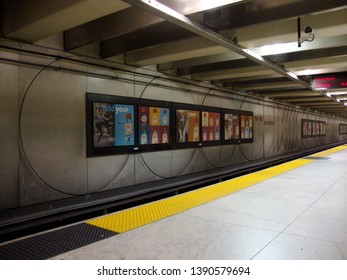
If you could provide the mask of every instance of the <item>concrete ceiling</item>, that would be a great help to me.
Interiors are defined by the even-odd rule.
[[[57,33],[64,32],[64,48],[68,51],[77,52],[84,47],[93,44],[99,45],[99,56],[103,58],[121,58],[125,64],[142,67],[155,65],[159,71],[210,83],[256,95],[264,96],[303,107],[341,116],[347,117],[347,108],[344,104],[347,100],[326,90],[313,91],[311,85],[314,74],[347,73],[347,0],[277,0],[213,0],[111,0],[2,0],[2,37],[33,43]],[[301,24],[300,33],[309,39],[298,46],[298,17]],[[303,31],[306,26],[312,26],[316,31],[314,38]],[[347,85],[343,91],[347,92]]]

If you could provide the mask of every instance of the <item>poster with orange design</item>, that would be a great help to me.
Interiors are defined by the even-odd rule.
[[[209,112],[203,111],[202,114],[202,141],[216,141],[220,140],[220,120],[221,116],[219,112]]]
[[[176,142],[178,143],[199,142],[200,140],[200,113],[199,111],[183,109],[177,109],[176,112]]]

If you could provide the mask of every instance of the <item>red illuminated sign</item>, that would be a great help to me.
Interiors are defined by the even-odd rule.
[[[347,73],[340,73],[336,74],[332,74],[317,76],[313,77],[313,81],[312,85],[314,90],[323,90],[338,89],[342,89],[347,88]]]

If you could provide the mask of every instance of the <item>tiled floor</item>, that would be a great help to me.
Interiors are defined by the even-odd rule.
[[[66,253],[53,258],[55,259],[213,259],[293,259],[297,260],[306,259],[347,259],[347,149],[316,160],[310,163],[237,192],[178,214]]]

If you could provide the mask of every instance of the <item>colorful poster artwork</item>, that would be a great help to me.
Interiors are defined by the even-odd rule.
[[[94,147],[128,146],[130,145],[134,145],[134,106],[132,105],[111,104],[107,103],[94,103]]]
[[[177,109],[176,112],[176,142],[179,143],[200,142],[200,131],[199,127],[200,123],[200,112],[198,111],[189,110],[181,109]]]
[[[115,146],[126,146],[133,145],[135,144],[134,133],[134,106],[132,105],[121,105],[115,104]]]
[[[139,145],[160,144],[166,144],[170,142],[170,109],[168,108],[151,107],[145,106],[139,106]]]
[[[303,121],[303,136],[306,137],[307,137],[308,133],[308,122],[307,121]]]
[[[114,105],[106,103],[93,103],[93,117],[94,123],[93,130],[94,142],[94,147],[107,147],[114,146]]]
[[[316,134],[316,126],[314,122],[310,122],[312,123],[312,136],[315,136]]]
[[[238,114],[230,114],[226,113],[225,115],[224,113],[224,132],[225,130],[224,136],[224,140],[236,140],[240,138],[239,131],[240,133],[240,119]]]
[[[324,123],[322,122],[319,123],[320,127],[320,135],[325,135],[325,132]]]
[[[307,134],[307,136],[312,136],[312,123],[310,120],[308,123]]]
[[[339,134],[343,135],[341,134],[347,134],[347,124],[340,124],[339,127]]]
[[[320,127],[320,123],[318,122],[315,123],[316,127],[316,135],[321,135]]]
[[[253,116],[243,115],[241,115],[241,139],[252,139],[253,137]]]
[[[220,140],[220,113],[214,112],[207,112],[203,111],[202,114],[202,141],[216,141]]]

